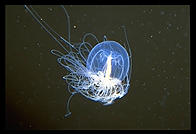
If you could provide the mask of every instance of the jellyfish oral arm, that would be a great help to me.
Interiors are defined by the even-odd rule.
[[[105,106],[106,105],[112,104],[113,100],[118,99],[116,98],[121,98],[124,94],[125,93],[121,92],[123,88],[122,85],[121,80],[120,80],[116,78],[111,78],[105,77],[104,73],[100,71],[95,75],[91,74],[91,79],[90,84],[93,89],[94,93],[93,94],[93,100],[102,102]]]

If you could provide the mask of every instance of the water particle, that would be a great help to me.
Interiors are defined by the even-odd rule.
[[[167,95],[170,96],[170,92],[168,90]]]
[[[146,109],[149,111],[151,111],[151,108],[149,107]]]
[[[75,25],[72,27],[75,29],[78,27]]]
[[[53,10],[52,8],[48,8],[48,9],[51,13]]]
[[[177,42],[176,47],[181,48],[182,48],[180,44],[178,43]]]
[[[144,23],[141,23],[141,26],[144,26]]]
[[[147,84],[144,82],[143,81],[142,86],[145,86]]]
[[[173,25],[170,23],[167,25],[170,27]]]
[[[16,23],[20,23],[20,20],[18,19],[17,18]]]
[[[40,47],[40,43],[38,42],[35,44],[39,47]]]
[[[166,13],[163,11],[161,11],[160,14],[163,15]]]

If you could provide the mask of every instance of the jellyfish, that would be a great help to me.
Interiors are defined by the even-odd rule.
[[[67,112],[64,116],[65,118],[71,115],[70,107],[70,103],[71,99],[76,93],[80,94],[90,100],[102,103],[104,105],[109,105],[113,104],[114,100],[121,98],[127,94],[130,86],[131,75],[132,69],[132,55],[131,50],[127,36],[126,30],[125,26],[121,26],[125,35],[125,43],[122,45],[116,41],[108,40],[105,34],[103,38],[103,41],[99,42],[97,38],[94,34],[90,33],[85,33],[80,43],[73,44],[70,40],[70,22],[69,15],[64,6],[60,6],[67,19],[67,28],[68,26],[67,35],[67,40],[62,37],[45,22],[32,6],[24,6],[28,12],[55,41],[62,47],[65,52],[61,52],[55,49],[50,50],[53,55],[57,56],[57,61],[62,67],[66,69],[69,73],[63,76],[63,80],[67,83],[67,89],[71,95],[67,101],[66,108]],[[86,37],[90,37],[97,42],[94,46],[87,41],[86,41]],[[67,49],[65,45],[69,47]]]

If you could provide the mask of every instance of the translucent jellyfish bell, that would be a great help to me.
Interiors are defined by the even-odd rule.
[[[103,103],[104,105],[108,105],[112,104],[115,100],[124,96],[128,91],[130,84],[132,65],[132,58],[131,49],[127,37],[126,31],[124,26],[122,26],[125,34],[125,38],[126,42],[122,45],[115,41],[108,41],[105,35],[103,42],[99,42],[95,35],[91,33],[86,33],[83,37],[81,43],[72,44],[70,40],[70,22],[68,14],[64,6],[61,6],[67,18],[68,34],[68,40],[66,40],[62,37],[49,26],[39,15],[34,9],[30,6],[25,5],[25,8],[32,16],[51,37],[65,50],[65,54],[59,51],[54,49],[51,50],[51,53],[58,57],[57,62],[64,68],[70,72],[62,77],[68,85],[68,90],[71,94],[67,102],[67,114],[65,114],[65,118],[71,114],[69,106],[71,98],[77,93],[82,95],[89,99]],[[88,36],[92,38],[98,43],[93,47],[90,43],[85,40]],[[65,45],[69,46],[69,49],[65,48],[64,44]]]
[[[117,42],[113,41],[103,41],[95,46],[90,52],[88,56],[87,63],[86,62],[87,69],[91,71],[92,72],[97,73],[100,71],[104,71],[107,60],[109,55],[111,55],[111,68],[112,66],[110,77],[119,79],[120,80],[124,80],[128,73],[130,64],[129,61],[129,56],[125,48],[122,46]]]

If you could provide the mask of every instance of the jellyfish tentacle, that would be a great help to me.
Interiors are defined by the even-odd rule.
[[[68,30],[67,28],[68,32],[67,30],[68,34],[68,42],[70,42],[71,35],[70,34],[70,19],[69,15],[67,11],[63,5],[60,5],[64,12],[66,17],[67,17],[67,24]]]
[[[93,37],[96,41],[98,44],[99,42],[97,38],[94,34],[90,33],[85,33],[82,39],[82,42],[86,42],[85,39],[89,36]]]
[[[79,47],[79,53],[83,60],[83,62],[84,60],[86,65],[86,62],[87,56],[84,56],[84,51],[88,51],[86,52],[89,53],[90,52],[86,45],[85,44],[89,45],[92,49],[92,45],[90,43],[86,42],[82,42]],[[85,49],[81,47],[84,46],[85,48]],[[89,54],[87,54],[87,55],[88,55]]]
[[[103,41],[107,41],[107,39],[106,35],[104,35],[103,40]]]
[[[58,57],[62,57],[64,54],[61,52],[57,50],[53,49],[51,51],[52,54],[58,56]]]
[[[69,52],[60,41],[65,41],[63,42],[70,46],[72,47],[72,44],[71,43],[67,41],[56,32],[46,23],[44,19],[42,19],[40,15],[36,12],[32,6],[30,6],[24,5],[25,8],[31,15],[36,21],[37,22],[41,25],[41,26],[54,40],[67,52]]]
[[[125,46],[128,46],[128,50],[130,62],[131,65],[129,71],[128,78],[130,82],[132,70],[132,54],[129,42],[127,36],[127,34],[125,26],[123,25],[122,27],[124,31],[126,43],[127,45]]]
[[[69,98],[67,102],[67,108],[66,106],[67,112],[68,113],[64,115],[64,118],[67,118],[70,114],[71,116],[70,106],[70,102],[72,98],[76,93],[72,93]]]

